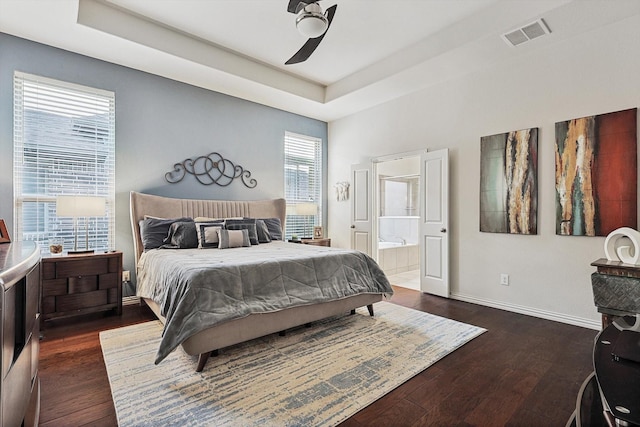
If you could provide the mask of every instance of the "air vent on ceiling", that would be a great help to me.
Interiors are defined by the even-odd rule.
[[[542,18],[536,21],[502,35],[503,40],[510,46],[514,47],[547,34],[552,33]]]

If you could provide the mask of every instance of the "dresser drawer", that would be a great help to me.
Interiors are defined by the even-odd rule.
[[[42,279],[46,280],[49,279],[55,279],[56,277],[56,264],[52,262],[41,263],[41,269]]]
[[[121,297],[119,293],[117,288],[111,288],[106,290],[108,294],[108,302],[109,304],[113,304],[118,303],[119,299],[121,300]]]
[[[108,295],[106,290],[99,290],[97,291],[74,294],[56,297],[56,312],[66,312],[76,310],[104,305],[108,303]]]
[[[56,263],[56,278],[65,278],[74,276],[93,275],[97,275],[104,274],[109,272],[109,260],[106,258],[97,258],[93,259],[87,259],[68,261],[61,261]]]
[[[106,259],[108,259],[108,272],[111,273],[117,273],[121,274],[122,266],[122,258],[120,257],[116,257],[112,256]]]
[[[51,296],[63,295],[67,294],[67,279],[52,279],[48,280],[42,280],[42,297],[45,298]]]
[[[71,277],[68,280],[68,293],[71,294],[89,292],[94,291],[98,289],[98,276],[92,275],[87,275],[83,276]]]
[[[104,289],[117,288],[120,282],[121,276],[119,273],[106,273],[108,274],[103,274],[99,276],[99,289]]]
[[[55,310],[56,304],[56,297],[54,296],[50,296],[42,298],[42,308],[41,306],[42,315],[41,319],[43,320],[49,315],[53,313],[55,313],[56,309]]]

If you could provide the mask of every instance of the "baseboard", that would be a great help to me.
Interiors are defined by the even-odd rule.
[[[140,303],[140,298],[137,296],[126,296],[122,298],[122,302],[123,306],[130,305],[139,305]]]
[[[595,330],[600,330],[602,326],[600,321],[573,316],[524,306],[495,301],[457,293],[453,293],[449,295],[453,299],[476,304],[504,310],[563,323]],[[136,305],[140,304],[140,298],[136,296],[123,297],[123,306],[128,305]]]
[[[451,293],[450,296],[453,299],[504,310],[563,323],[595,330],[600,330],[602,326],[600,321],[563,314],[519,305],[495,301],[468,295],[457,293]]]

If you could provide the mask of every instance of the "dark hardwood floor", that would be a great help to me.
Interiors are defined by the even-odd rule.
[[[564,426],[573,411],[581,383],[592,370],[592,347],[597,331],[567,325],[467,303],[422,294],[416,291],[397,287],[392,302],[402,305],[486,328],[487,332],[444,358],[384,397],[344,422],[342,426]],[[93,315],[48,323],[44,330],[40,350],[41,405],[40,426],[117,426],[116,418],[98,336],[99,331],[150,320],[155,317],[147,307],[125,305],[122,316]]]

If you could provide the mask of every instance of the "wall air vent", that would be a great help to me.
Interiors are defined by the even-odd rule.
[[[501,35],[503,39],[509,46],[514,47],[547,34],[551,33],[550,29],[542,19],[540,19],[534,22]]]

